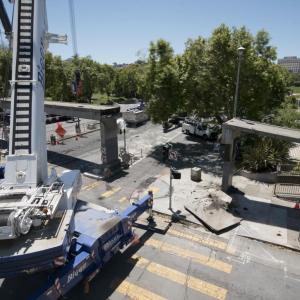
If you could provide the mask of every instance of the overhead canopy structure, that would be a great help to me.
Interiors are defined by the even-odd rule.
[[[95,120],[100,121],[101,116],[118,115],[120,112],[120,105],[100,105],[82,104],[70,102],[63,102],[45,101],[45,114],[61,115],[71,117],[77,117],[87,119]],[[10,100],[6,99],[1,101],[1,107],[4,109],[10,109]]]
[[[101,147],[101,159],[104,168],[109,169],[113,173],[113,169],[118,169],[120,164],[118,156],[118,129],[117,120],[120,116],[120,105],[95,105],[66,102],[45,101],[44,105],[45,113],[50,114],[72,117],[76,117],[93,120],[100,121]],[[6,109],[10,109],[11,101],[7,99],[1,101],[1,108]]]
[[[290,142],[300,143],[300,130],[276,126],[258,122],[242,119],[237,119],[235,118],[228,121],[222,125],[222,143],[225,144],[225,150],[223,171],[222,188],[223,191],[227,191],[231,187],[232,183],[232,178],[234,170],[234,142],[236,138],[240,137],[240,135],[244,133],[249,134],[254,134],[262,136],[266,136],[281,139]]]
[[[233,131],[236,133],[241,133],[254,134],[276,138],[284,140],[291,142],[300,142],[300,130],[283,127],[276,126],[258,122],[242,119],[232,119],[223,124],[223,144],[230,144],[230,139],[228,143],[226,140],[227,135],[226,134],[227,131]]]

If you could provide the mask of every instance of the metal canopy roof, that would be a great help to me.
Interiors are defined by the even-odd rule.
[[[237,119],[235,118],[230,120],[223,124],[223,128],[226,130],[232,130],[236,132],[262,135],[282,139],[287,141],[300,143],[300,130],[283,127],[276,126],[249,120],[243,119]]]

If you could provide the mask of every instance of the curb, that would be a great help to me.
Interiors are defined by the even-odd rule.
[[[290,246],[279,244],[272,242],[263,240],[258,238],[246,236],[245,235],[237,234],[238,236],[250,239],[251,240],[253,240],[274,246],[284,248],[288,250],[289,250],[300,253],[300,247],[299,249],[295,248],[294,248],[291,246]]]
[[[86,172],[84,172],[83,175],[89,178],[96,179],[96,180],[100,180],[105,179],[103,178],[105,177],[96,175]]]

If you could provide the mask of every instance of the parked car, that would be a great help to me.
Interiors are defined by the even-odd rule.
[[[186,118],[178,116],[174,116],[168,119],[168,123],[172,124],[176,126],[181,127],[185,119]]]

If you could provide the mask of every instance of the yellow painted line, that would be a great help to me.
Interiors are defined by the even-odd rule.
[[[128,201],[127,197],[123,197],[118,201],[121,203]]]
[[[166,300],[166,298],[164,298],[156,294],[138,286],[129,282],[125,280],[118,286],[117,291],[123,295],[128,297],[134,300]]]
[[[209,238],[206,238],[190,234],[187,234],[183,232],[170,228],[168,231],[170,234],[180,238],[186,239],[199,244],[208,246],[212,247],[225,251],[230,254],[234,254],[235,253],[235,249],[231,248],[233,247],[228,246],[228,244],[224,242]]]
[[[148,191],[152,191],[153,193],[154,194],[159,192],[161,190],[159,188],[152,186],[151,186],[147,188]],[[147,193],[148,195],[148,192]]]
[[[197,278],[162,265],[157,263],[151,262],[147,259],[142,257],[133,256],[133,259],[138,259],[136,265],[141,268],[145,268],[148,271],[154,274],[172,281],[176,283],[187,287],[201,293],[209,296],[216,299],[221,300],[225,300],[227,295],[227,290],[223,288],[218,286],[199,279]]]
[[[82,187],[81,191],[87,191],[92,189],[100,185],[102,183],[100,182],[96,181],[98,182],[93,182],[83,187]]]
[[[231,273],[232,269],[232,265],[229,264],[222,261],[209,256],[205,256],[193,251],[182,248],[171,244],[165,243],[161,241],[153,239],[149,239],[149,240],[145,242],[146,245],[151,246],[164,252],[176,255],[180,257],[193,259],[192,260],[195,262],[212,268],[225,273]]]
[[[111,196],[120,190],[122,189],[119,187],[117,188],[113,188],[110,190],[102,194],[101,197],[106,198],[107,198]]]

